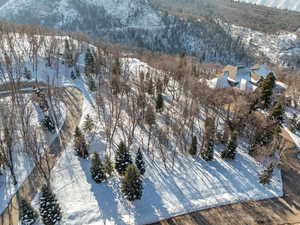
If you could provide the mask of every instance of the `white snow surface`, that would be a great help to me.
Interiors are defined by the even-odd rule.
[[[14,163],[14,168],[18,184],[14,185],[11,177],[9,169],[5,169],[0,177],[0,215],[4,210],[11,199],[32,171],[34,167],[34,163],[32,158],[28,154],[24,152],[23,148],[23,144],[21,141],[17,141],[14,145],[14,151],[13,155]],[[57,127],[57,132],[50,134],[47,132],[42,134],[39,141],[40,144],[48,143],[48,145],[51,145],[57,136],[58,132],[62,127],[64,123],[66,116],[66,109],[65,105],[61,102],[59,102],[60,108],[55,110],[58,116]],[[27,107],[32,108],[33,110],[31,122],[40,129],[39,127],[39,123],[42,116],[41,111],[38,107],[36,107],[30,102]],[[1,104],[6,99],[0,99]],[[23,140],[20,137],[19,140]]]
[[[159,14],[152,8],[147,0],[112,0],[108,1],[104,0],[86,0],[84,1],[78,1],[82,4],[86,4],[86,6],[92,6],[103,7],[103,8],[107,14],[121,21],[122,25],[127,27],[144,28],[152,27],[163,25]],[[38,13],[41,18],[45,18],[50,15],[57,15],[60,19],[57,25],[57,27],[70,24],[81,17],[81,14],[75,6],[74,8],[74,2],[71,0],[58,0],[51,2],[50,0],[46,3],[42,2],[42,3],[37,0],[10,0],[0,8],[0,15],[5,16],[7,12],[12,15],[17,16],[20,10],[26,9]]]
[[[269,34],[243,27],[242,26],[225,24],[225,26],[231,34],[233,38],[237,38],[241,40],[245,45],[251,49],[256,56],[264,56],[268,58],[271,63],[279,65],[285,67],[289,67],[297,65],[300,58],[300,38],[297,33],[287,32],[282,32],[274,34]]]
[[[212,207],[248,200],[256,200],[281,196],[283,194],[282,187],[281,173],[279,169],[275,169],[271,184],[266,186],[259,183],[258,177],[264,168],[262,164],[257,162],[246,153],[246,143],[240,142],[238,152],[235,161],[225,161],[220,158],[220,145],[216,149],[215,160],[211,162],[206,162],[200,159],[194,159],[189,156],[180,154],[176,157],[174,168],[166,168],[157,154],[155,161],[144,151],[144,156],[146,164],[146,173],[144,177],[144,190],[142,199],[131,203],[125,200],[120,190],[120,179],[117,174],[107,182],[96,184],[90,176],[90,161],[79,159],[74,154],[71,143],[63,154],[53,171],[53,179],[52,186],[62,207],[63,215],[62,224],[75,225],[81,225],[85,224],[94,225],[104,224],[108,225],[139,224],[149,223],[174,216]],[[90,152],[99,152],[100,156],[104,157],[105,142],[101,135],[101,128],[98,127],[94,140],[90,145]],[[84,100],[81,124],[87,114],[95,116],[92,95]],[[143,141],[147,135],[139,128],[131,152],[133,157],[138,147],[143,147]],[[140,70],[147,70],[148,66],[136,59],[127,59],[130,63],[129,68],[134,73]],[[115,138],[117,143],[123,138],[119,133]],[[88,93],[84,85],[79,85],[84,93]]]
[[[175,159],[174,169],[169,164],[165,167],[156,144],[150,144],[154,152],[155,161],[152,160],[152,154],[147,154],[145,143],[147,139],[147,131],[137,127],[134,143],[131,148],[133,158],[139,146],[143,149],[146,166],[146,172],[143,179],[144,189],[142,199],[131,203],[125,200],[120,190],[121,183],[118,175],[101,184],[95,184],[90,175],[90,160],[80,160],[74,154],[72,141],[67,147],[53,170],[52,177],[52,186],[62,207],[63,215],[62,225],[102,225],[145,224],[174,216],[212,207],[248,200],[256,200],[281,196],[283,194],[281,174],[280,169],[275,169],[270,185],[265,186],[259,183],[258,176],[265,167],[250,157],[246,151],[247,144],[241,141],[238,146],[238,152],[234,161],[224,161],[220,157],[221,146],[216,146],[215,160],[211,162],[206,162],[200,159],[195,159],[187,155],[178,153]],[[80,126],[88,113],[95,118],[94,99],[84,83],[84,79],[78,79],[74,81],[70,79],[70,68],[63,67],[60,71],[62,75],[56,85],[63,86],[76,86],[81,90],[84,96],[83,113]],[[103,137],[103,128],[98,123],[95,133],[95,137],[90,144],[90,153],[98,151],[103,159],[106,143]],[[132,75],[138,77],[140,71],[155,70],[137,59],[124,59],[129,62],[128,67]],[[39,80],[44,80],[57,75],[54,70],[48,69],[44,66],[45,62],[41,54],[38,69],[45,72],[47,76],[37,74]],[[121,132],[117,131],[114,140],[117,145],[123,138]],[[122,121],[127,122],[129,117],[122,111]],[[168,101],[168,91],[165,97],[165,107],[171,107]],[[175,142],[173,136],[170,140],[171,148]],[[162,124],[162,118],[158,118],[157,124]],[[169,158],[171,153],[166,150],[166,157]],[[7,194],[2,198],[8,202]],[[203,127],[203,122],[197,127]],[[22,175],[23,179],[29,174]],[[22,161],[26,162],[23,157]],[[159,71],[155,71],[159,75]]]
[[[261,5],[264,5],[269,7],[273,7],[283,9],[287,9],[296,11],[300,11],[300,1],[298,0],[234,0],[236,1],[249,3]]]

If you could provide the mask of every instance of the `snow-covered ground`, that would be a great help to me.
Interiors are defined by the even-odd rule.
[[[200,159],[194,159],[188,155],[179,152],[175,155],[174,168],[170,164],[170,158],[174,151],[169,151],[177,140],[172,134],[169,138],[170,146],[165,151],[165,157],[169,159],[165,164],[162,159],[162,154],[156,143],[150,143],[151,152],[146,151],[148,130],[141,127],[137,127],[134,140],[130,150],[133,158],[139,146],[143,149],[146,165],[146,173],[144,177],[144,192],[141,200],[130,203],[124,199],[120,190],[120,178],[116,175],[107,182],[97,185],[90,176],[90,160],[79,160],[74,154],[72,141],[67,147],[53,170],[52,177],[52,185],[62,208],[63,214],[62,224],[70,225],[129,224],[142,224],[154,222],[165,218],[198,210],[241,201],[262,199],[280,196],[282,195],[282,183],[280,170],[276,168],[270,185],[265,186],[259,183],[258,177],[265,165],[260,164],[248,155],[246,151],[247,146],[246,142],[240,142],[237,155],[235,161],[225,161],[219,158],[223,146],[216,146],[215,160],[211,162],[206,162]],[[87,89],[83,77],[74,81],[70,78],[71,69],[58,63],[59,72],[46,67],[42,51],[38,66],[37,78],[43,82],[49,77],[56,77],[59,82],[54,85],[63,86],[74,86],[79,88],[84,96],[83,112],[80,125],[83,125],[83,121],[87,114],[97,119],[95,108],[95,100],[92,93]],[[103,126],[97,122],[94,139],[90,144],[90,153],[98,151],[103,159],[107,144],[105,140]],[[160,71],[156,71],[138,60],[129,58],[121,60],[128,63],[128,68],[132,75],[130,84],[134,84],[133,79],[139,76],[139,71],[153,70],[158,77]],[[164,93],[165,107],[175,114],[179,109],[170,104],[170,89]],[[124,139],[123,131],[118,129],[114,138],[114,146]],[[122,122],[125,127],[129,119],[127,113],[122,111]],[[157,125],[164,129],[164,116],[158,116]],[[20,172],[21,180],[26,178],[32,167],[27,166],[29,172]],[[201,113],[197,127],[202,130],[204,123]],[[79,65],[83,63],[82,54],[79,58]],[[27,164],[28,160],[21,157],[20,160]],[[3,199],[8,202],[7,194]],[[8,184],[3,185],[11,190]],[[30,69],[31,62],[27,65]],[[131,85],[133,90],[135,85]]]
[[[300,1],[296,0],[234,0],[236,1],[249,3],[263,5],[267,6],[272,7],[283,9],[287,9],[296,11],[300,11]]]
[[[300,55],[300,39],[299,35],[295,33],[285,32],[280,33],[276,34],[268,34],[243,27],[236,25],[226,25],[229,31],[233,37],[239,39],[247,46],[252,49],[256,56],[264,56],[268,58],[270,62],[280,66],[289,67],[293,67],[300,66],[298,62]]]
[[[28,176],[32,171],[34,167],[34,162],[30,155],[24,151],[22,140],[21,136],[20,136],[14,144],[13,158],[14,164],[14,169],[18,183],[18,184],[14,186],[9,169],[2,170],[3,175],[0,176],[0,215],[8,204],[13,196]],[[28,110],[33,110],[30,118],[31,125],[35,127],[40,132],[38,137],[40,146],[46,143],[49,145],[54,141],[59,131],[62,127],[64,123],[66,116],[66,108],[64,103],[58,101],[59,107],[54,110],[56,114],[58,119],[57,124],[57,132],[50,134],[46,131],[46,133],[42,132],[40,122],[43,117],[43,115],[39,107],[29,102],[27,106]],[[7,96],[6,98],[0,100],[1,104],[8,104]],[[30,94],[26,94],[26,98],[30,98]],[[18,135],[21,135],[18,131]]]
[[[208,208],[248,200],[256,200],[280,196],[282,195],[282,183],[280,170],[276,168],[270,185],[265,186],[259,183],[258,177],[264,167],[246,153],[246,143],[240,142],[237,156],[234,161],[225,161],[220,158],[221,145],[216,147],[215,161],[207,162],[200,159],[195,159],[185,154],[177,154],[173,169],[167,161],[167,167],[165,167],[157,148],[154,152],[155,161],[152,160],[152,153],[148,154],[144,149],[144,155],[146,163],[146,173],[144,177],[144,190],[142,199],[131,203],[124,199],[120,190],[120,179],[117,174],[107,182],[97,185],[90,176],[90,161],[78,159],[74,154],[71,143],[66,149],[53,171],[53,177],[52,186],[62,207],[63,215],[62,224],[75,225],[90,224],[88,225],[111,224],[121,225],[126,224],[146,224],[177,215]],[[95,137],[90,145],[90,152],[99,152],[100,156],[104,157],[106,143],[102,135],[102,129],[98,123]],[[138,128],[131,152],[133,158],[139,146],[146,150],[145,142],[147,133],[142,129]],[[83,113],[81,123],[87,114],[95,116],[93,104],[94,100],[90,98],[85,98],[83,106]],[[147,70],[147,65],[136,59],[129,59],[131,71],[135,73],[141,70]],[[116,145],[122,138],[122,134],[118,131],[115,139]],[[81,89],[86,88],[82,84]],[[36,197],[35,204],[38,202]]]

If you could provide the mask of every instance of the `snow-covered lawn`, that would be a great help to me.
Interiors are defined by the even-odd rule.
[[[225,161],[220,158],[219,153],[221,146],[216,147],[215,161],[207,162],[200,159],[194,159],[190,156],[179,154],[175,160],[174,169],[168,164],[167,170],[160,158],[156,157],[155,162],[144,150],[144,155],[146,163],[146,172],[144,176],[144,190],[142,199],[131,203],[124,199],[120,190],[120,179],[117,174],[107,182],[97,185],[90,176],[90,161],[78,159],[74,154],[71,143],[67,148],[53,171],[53,187],[63,211],[63,219],[62,224],[75,225],[90,224],[88,225],[111,224],[121,225],[126,224],[144,224],[158,221],[158,220],[194,211],[247,200],[256,200],[282,196],[282,182],[280,170],[276,168],[270,185],[264,186],[259,183],[258,177],[263,169],[262,165],[258,163],[245,152],[246,143],[240,143],[238,153],[234,161]],[[105,144],[101,135],[96,135],[94,141],[90,146],[90,152],[98,151],[103,158]],[[93,109],[89,101],[85,99],[83,118],[87,113],[91,113]],[[133,158],[141,142],[130,148]],[[141,140],[142,135],[139,129],[137,140]]]

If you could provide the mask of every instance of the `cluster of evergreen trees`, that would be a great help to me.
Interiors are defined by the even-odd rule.
[[[39,203],[40,203],[39,213],[25,200],[24,199],[20,201],[20,219],[21,225],[34,225],[37,221],[39,217],[39,214],[44,225],[58,225],[62,218],[62,214],[60,206],[56,198],[54,193],[52,191],[49,184],[46,184],[42,187],[40,199]]]
[[[101,183],[107,180],[113,173],[113,168],[122,178],[122,183],[121,190],[127,200],[132,201],[136,200],[141,199],[143,188],[142,176],[145,172],[145,165],[142,153],[140,149],[137,152],[135,160],[135,164],[133,164],[129,150],[123,141],[118,146],[117,151],[115,155],[115,162],[113,166],[113,164],[108,156],[106,156],[103,163],[100,158],[98,153],[94,153],[92,160],[91,170],[91,175],[93,179],[96,183]]]

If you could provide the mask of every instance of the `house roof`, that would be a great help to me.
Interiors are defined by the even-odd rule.
[[[257,83],[257,82],[261,80],[262,76],[254,72],[249,73],[252,75],[250,75],[251,77],[251,82]]]
[[[238,67],[233,66],[231,65],[227,65],[223,70],[224,73],[228,73],[228,79],[229,77],[232,81],[236,81],[237,71],[238,73]]]

